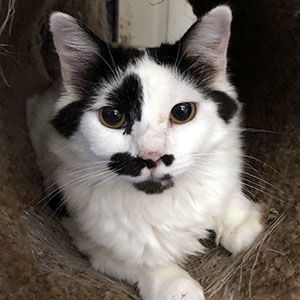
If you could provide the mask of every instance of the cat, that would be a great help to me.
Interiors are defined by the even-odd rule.
[[[54,196],[58,187],[69,214],[63,221],[79,250],[88,256],[91,264],[96,270],[138,286],[142,300],[167,299],[204,299],[203,289],[182,267],[188,256],[204,253],[206,248],[198,241],[206,238],[211,230],[215,231],[217,242],[234,254],[244,251],[254,242],[263,230],[260,206],[250,201],[243,195],[241,182],[242,160],[242,146],[240,134],[241,110],[235,89],[229,81],[227,71],[227,53],[232,15],[229,6],[221,5],[211,10],[200,19],[174,44],[163,44],[159,47],[141,49],[109,46],[71,16],[59,12],[51,13],[50,26],[54,43],[60,61],[62,78],[43,94],[28,99],[27,112],[30,135],[45,182],[45,186]]]

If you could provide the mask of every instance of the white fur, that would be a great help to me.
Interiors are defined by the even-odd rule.
[[[32,142],[37,153],[38,162],[45,178],[53,180],[63,189],[67,207],[73,218],[63,220],[65,225],[80,250],[89,256],[92,266],[100,271],[120,279],[124,279],[132,283],[137,282],[143,299],[183,299],[187,300],[205,299],[201,287],[179,265],[183,263],[188,255],[201,253],[205,250],[198,240],[207,236],[207,229],[212,229],[216,231],[218,239],[224,247],[236,254],[250,246],[262,229],[259,208],[244,197],[241,188],[240,178],[242,158],[241,144],[239,134],[240,116],[236,115],[228,125],[218,116],[216,103],[208,99],[172,70],[166,67],[158,65],[145,55],[144,58],[136,64],[129,67],[125,73],[136,73],[141,79],[144,95],[141,121],[134,123],[131,135],[123,135],[121,131],[105,127],[99,122],[97,109],[105,104],[105,96],[110,87],[100,90],[93,109],[83,114],[78,131],[68,140],[60,136],[49,124],[49,120],[55,115],[55,111],[74,100],[66,95],[58,99],[56,86],[41,96],[30,99],[28,107],[28,123]],[[127,151],[134,155],[152,152],[175,155],[175,162],[169,168],[161,164],[155,169],[154,176],[161,176],[167,172],[174,177],[174,187],[159,194],[148,195],[134,188],[131,183],[147,179],[151,170],[144,169],[141,176],[135,178],[113,175],[107,168],[108,159],[115,153]],[[169,114],[173,106],[178,103],[191,101],[197,103],[197,114],[193,120],[183,125],[169,124]],[[234,89],[223,75],[212,83],[213,87],[235,97]]]

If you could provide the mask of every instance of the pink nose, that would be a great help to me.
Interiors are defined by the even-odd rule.
[[[148,160],[149,159],[155,162],[157,162],[162,156],[162,154],[161,153],[156,151],[152,151],[152,152],[141,153],[139,156],[145,160]]]

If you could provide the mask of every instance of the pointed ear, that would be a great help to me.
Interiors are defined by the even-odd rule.
[[[220,72],[225,72],[227,61],[227,51],[230,34],[230,30],[232,15],[230,8],[224,5],[221,5],[211,10],[194,24],[183,37],[182,43],[184,52],[187,57],[191,57],[199,60],[207,62]]]
[[[96,42],[90,34],[72,17],[66,14],[58,12],[54,12],[50,17],[50,29],[52,33],[55,47],[60,61],[63,80],[66,86],[71,86],[82,79],[80,75],[96,60],[100,50]]]

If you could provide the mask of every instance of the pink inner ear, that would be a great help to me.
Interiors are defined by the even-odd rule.
[[[210,60],[216,67],[220,68],[224,68],[226,65],[226,59],[228,44],[230,36],[230,29],[232,17],[230,8],[226,6],[219,6],[212,10],[203,17],[196,25],[192,30],[188,36],[185,49],[187,55],[203,57]]]
[[[213,20],[211,20],[211,22],[215,22],[214,27],[214,28],[217,32],[216,37],[218,36],[218,41],[216,49],[215,49],[217,54],[221,56],[226,56],[230,35],[231,20],[232,20],[231,12],[227,7],[223,8],[223,7],[219,9],[217,7],[217,12],[213,14]]]
[[[50,22],[50,28],[53,36],[53,40],[60,60],[63,78],[65,82],[69,83],[72,79],[73,74],[77,71],[80,72],[85,66],[91,62],[98,53],[98,47],[88,34],[82,29],[75,19],[70,16],[66,14],[60,13],[55,13],[51,15]]]

